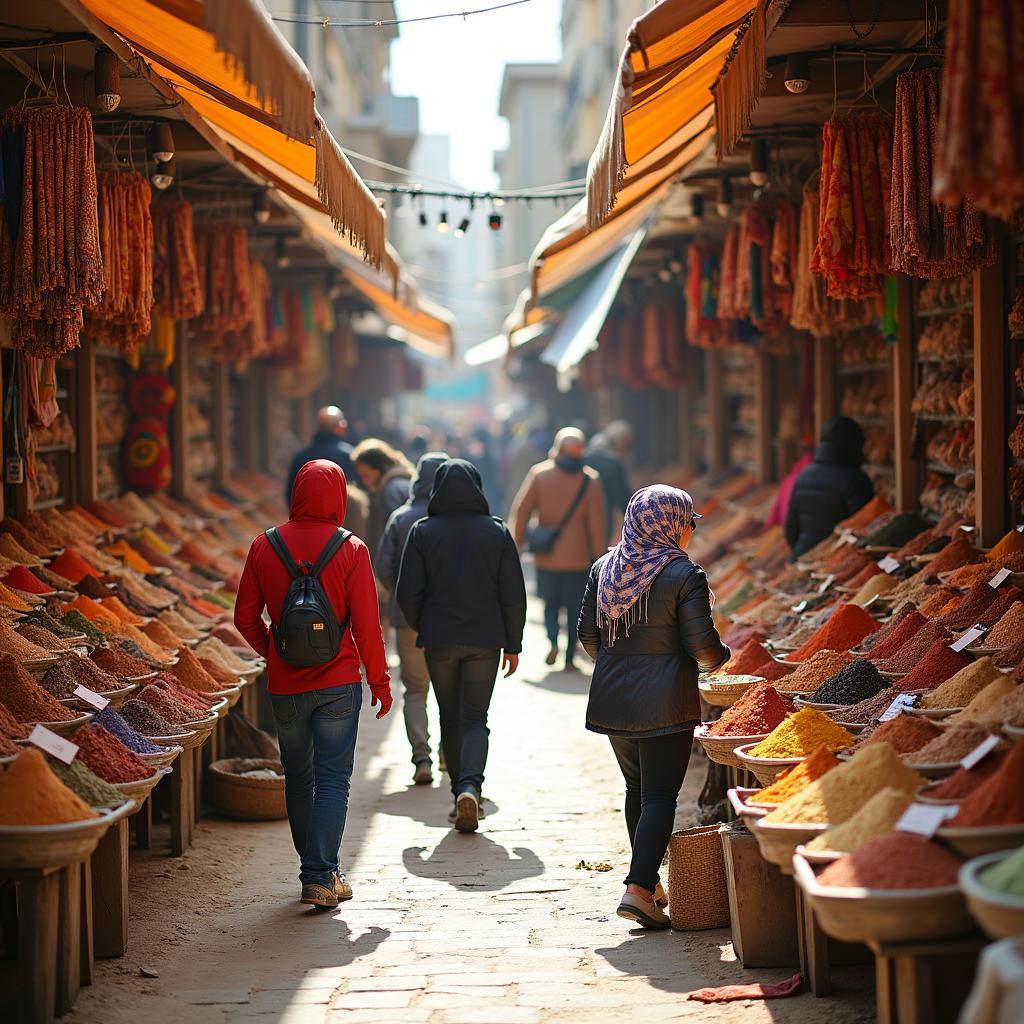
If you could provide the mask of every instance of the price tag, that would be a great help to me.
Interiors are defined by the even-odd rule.
[[[29,737],[29,742],[66,764],[71,764],[79,749],[77,745],[53,732],[42,725],[36,725]]]
[[[931,838],[946,819],[955,815],[959,809],[958,805],[928,805],[915,803],[910,805],[896,824],[895,829],[920,835],[926,838]]]
[[[1000,744],[1000,737],[996,735],[990,735],[976,747],[961,759],[960,764],[964,769],[969,770],[976,766],[980,762]]]
[[[974,642],[986,632],[986,627],[980,624],[975,624],[954,642],[950,646],[953,651],[959,652]]]
[[[914,706],[918,699],[918,695],[907,693],[898,695],[892,702],[888,708],[879,716],[879,722],[886,722],[895,718],[906,710]]]
[[[900,567],[900,562],[890,554],[876,563],[879,569],[888,574],[890,574]]]
[[[962,525],[959,527],[964,533],[970,534],[975,531],[976,527],[972,525]]]
[[[797,614],[799,614],[805,611],[808,606],[809,602],[807,600],[803,600],[791,609]]]
[[[843,535],[839,541],[840,545],[852,545],[856,543],[858,539],[857,535],[852,532],[848,532]]]
[[[835,577],[834,575],[828,575],[821,583],[818,589],[818,594],[820,595],[825,593],[833,584]]]
[[[104,710],[110,702],[107,698],[79,684],[73,691],[73,695],[77,697],[98,711]]]
[[[990,581],[989,585],[994,589],[996,589],[1010,576],[1011,572],[1008,568],[1003,567],[998,572]]]

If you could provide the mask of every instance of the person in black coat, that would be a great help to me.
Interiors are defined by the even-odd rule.
[[[874,484],[863,470],[865,435],[859,424],[849,417],[839,415],[825,424],[812,462],[800,473],[794,484],[785,524],[785,536],[792,550],[791,560],[797,559],[831,534],[838,523],[852,515],[874,497]]]
[[[720,667],[732,654],[722,642],[711,617],[712,598],[705,573],[684,554],[699,520],[688,493],[663,484],[638,490],[626,509],[621,542],[594,564],[588,580],[579,625],[580,641],[595,663],[586,718],[587,729],[608,735],[626,783],[625,817],[633,854],[618,915],[649,928],[668,928],[670,923],[662,908],[667,902],[657,875],[673,828],[678,795],[683,783],[691,749],[693,729],[701,719],[697,675]]]
[[[437,470],[426,517],[413,524],[403,553],[397,587],[397,601],[410,627],[418,633],[417,644],[423,648],[440,711],[442,744],[456,806],[450,818],[458,831],[475,832],[480,814],[480,800],[488,749],[487,714],[500,663],[507,678],[517,670],[526,616],[526,590],[518,551],[510,532],[500,519],[491,517],[477,468],[462,459],[450,459]]]
[[[344,440],[348,429],[348,424],[342,410],[336,406],[328,406],[320,409],[317,415],[317,429],[310,445],[300,450],[293,458],[285,490],[285,504],[290,505],[292,491],[295,479],[300,469],[308,462],[320,459],[332,462],[340,467],[349,482],[355,478],[355,472],[352,457],[353,447]]]

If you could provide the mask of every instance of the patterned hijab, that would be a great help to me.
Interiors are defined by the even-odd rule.
[[[647,617],[647,596],[656,577],[668,563],[687,556],[678,546],[681,537],[693,520],[693,504],[691,496],[685,491],[658,483],[640,490],[633,495],[626,510],[621,540],[601,567],[598,590],[598,623],[601,628],[607,623],[610,628],[609,644],[615,644],[620,621],[627,637],[631,626]]]

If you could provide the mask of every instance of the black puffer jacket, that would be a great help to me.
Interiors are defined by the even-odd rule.
[[[501,519],[491,518],[478,471],[468,462],[456,459],[444,463],[437,472],[426,517],[413,524],[406,543],[397,584],[397,600],[407,622],[418,634],[417,646],[469,645],[504,650],[515,655],[521,651],[527,600],[519,554],[511,534]]]
[[[794,484],[785,525],[785,534],[795,560],[831,534],[836,525],[864,506],[874,496],[874,484],[862,469],[864,434],[860,426],[849,417],[838,417],[826,422],[812,463],[801,472]]]
[[[607,646],[607,627],[603,632],[597,625],[598,574],[607,554],[594,564],[587,585],[579,623],[579,638],[596,664],[591,684],[586,726],[593,732],[636,738],[656,736],[690,729],[701,721],[697,680],[698,672],[716,669],[730,657],[730,649],[722,643],[712,620],[708,582],[703,570],[685,557],[669,562],[654,580],[648,596],[647,618],[632,626],[627,637],[621,629],[613,646]]]

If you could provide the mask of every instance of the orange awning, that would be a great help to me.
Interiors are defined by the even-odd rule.
[[[251,70],[252,61],[224,57],[212,33],[206,29],[204,5],[198,0],[60,0],[88,24],[97,22],[116,33],[207,123],[228,131],[250,149],[245,167],[273,183],[284,167],[308,186],[307,193],[375,267],[385,263],[384,216],[376,200],[314,111],[311,91],[307,110],[296,93],[294,55],[283,39],[272,59],[284,75],[279,92],[263,77],[258,91],[241,72],[243,63]],[[232,7],[239,34],[260,34],[264,53],[276,43],[264,25],[253,25],[263,8],[254,0],[246,0]],[[219,6],[224,0],[210,0]]]

